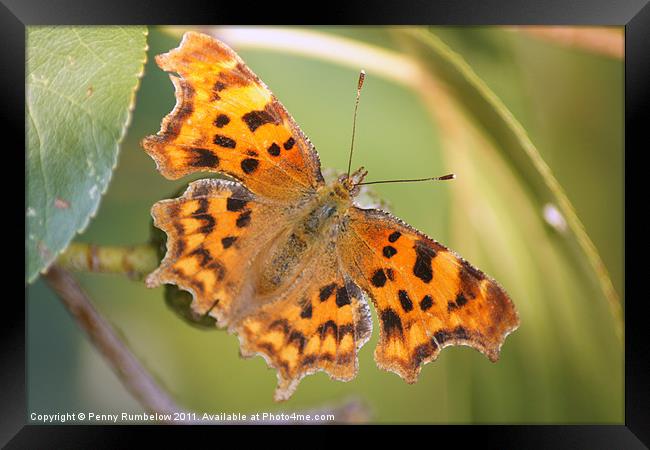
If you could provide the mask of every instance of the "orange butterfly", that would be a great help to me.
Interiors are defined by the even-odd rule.
[[[151,208],[155,224],[168,234],[167,253],[159,268],[146,279],[149,287],[169,282],[193,293],[192,310],[216,318],[218,325],[238,334],[243,357],[259,354],[277,371],[279,383],[275,395],[276,400],[288,399],[304,376],[322,370],[334,379],[348,381],[357,374],[357,352],[370,337],[372,326],[367,297],[373,300],[380,322],[380,339],[374,356],[379,367],[395,372],[410,383],[415,383],[422,364],[436,359],[441,349],[450,345],[470,345],[495,362],[505,337],[519,326],[517,312],[505,291],[493,280],[442,245],[382,210],[360,208],[356,199],[367,171],[361,169],[325,184],[316,150],[272,93],[228,46],[204,34],[187,32],[179,47],[155,58],[161,69],[181,75],[169,75],[176,89],[176,107],[163,121],[159,134],[145,138],[142,145],[155,160],[161,173],[172,180],[197,171],[218,172],[238,181],[207,179],[192,182],[182,197],[158,202]]]

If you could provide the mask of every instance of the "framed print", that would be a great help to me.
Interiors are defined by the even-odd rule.
[[[24,130],[25,196],[21,211],[25,233],[24,308],[12,302],[3,353],[7,395],[3,441],[17,449],[72,442],[119,445],[121,433],[149,433],[153,425],[296,425],[430,425],[454,439],[480,439],[500,448],[643,448],[647,443],[647,356],[641,309],[626,263],[629,215],[644,202],[630,185],[641,165],[635,164],[647,102],[649,10],[641,1],[615,8],[594,1],[544,5],[460,2],[453,6],[363,6],[363,17],[351,4],[340,25],[330,10],[318,19],[283,18],[284,25],[249,25],[230,8],[198,3],[152,10],[124,3],[90,5],[6,2],[5,14],[7,129]],[[263,22],[264,7],[252,11],[248,21]]]

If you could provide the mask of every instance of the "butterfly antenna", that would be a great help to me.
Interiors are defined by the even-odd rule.
[[[414,182],[431,181],[436,181],[451,180],[456,178],[456,175],[452,173],[442,176],[425,178],[411,179],[386,180],[357,183],[359,184],[355,186],[387,183]]]
[[[349,156],[349,160],[347,174],[348,178],[350,175],[351,166],[354,144],[357,112],[360,99],[360,95],[363,85],[365,78],[365,71],[361,70],[359,75],[357,92],[354,111],[353,122],[352,134],[351,147]]]

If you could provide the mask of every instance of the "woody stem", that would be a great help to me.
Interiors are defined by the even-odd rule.
[[[99,314],[74,278],[64,269],[54,264],[44,276],[50,286],[57,294],[68,311],[111,367],[127,390],[135,397],[148,412],[171,413],[183,411],[175,403],[158,385],[147,371],[116,334],[107,321]]]
[[[100,246],[92,244],[77,242],[73,242],[58,258],[57,263],[60,267],[72,271],[77,271],[124,274],[135,279],[141,279],[154,270],[160,263],[156,247],[151,243],[128,246]]]

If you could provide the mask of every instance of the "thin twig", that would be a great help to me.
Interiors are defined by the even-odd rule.
[[[168,395],[163,391],[116,334],[108,322],[99,314],[74,278],[66,271],[54,264],[45,275],[46,280],[59,297],[77,323],[85,332],[93,344],[100,352],[126,388],[140,403],[146,410],[152,413],[173,413],[182,411]]]
[[[144,244],[129,246],[101,246],[79,242],[73,242],[68,247],[57,259],[57,264],[62,268],[73,271],[125,274],[134,279],[140,279],[155,270],[160,261],[158,255],[157,250],[153,244]]]

